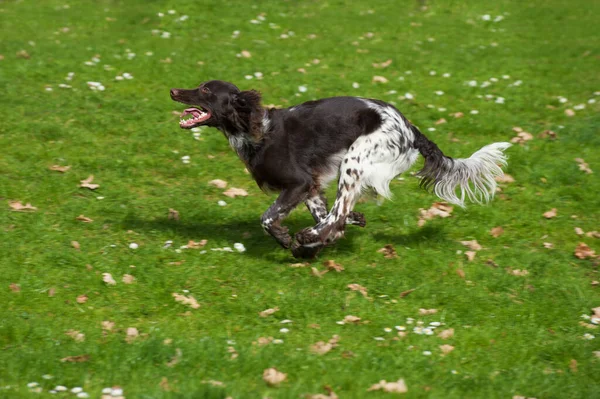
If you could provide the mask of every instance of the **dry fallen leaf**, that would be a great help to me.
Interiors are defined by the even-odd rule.
[[[578,363],[575,359],[571,359],[570,364],[569,362],[569,367],[572,373],[577,373],[578,371]]]
[[[548,219],[553,218],[557,216],[557,208],[554,208],[549,211],[545,212],[543,215],[544,218]]]
[[[338,399],[338,396],[333,392],[332,388],[328,386],[324,386],[324,390],[328,393],[326,394],[316,394],[308,395],[307,394],[306,399]]]
[[[77,342],[81,342],[85,341],[85,334],[75,330],[69,330],[64,334],[69,336],[72,338]]]
[[[87,362],[90,358],[90,356],[86,354],[84,355],[69,356],[61,359],[60,361],[63,362],[72,362],[76,363],[81,362]]]
[[[334,348],[338,346],[339,337],[338,335],[334,335],[328,342],[320,341],[311,346],[310,350],[312,350],[310,351],[319,355],[323,355],[327,353]]]
[[[126,331],[126,337],[125,339],[127,343],[131,343],[137,339],[139,335],[139,331],[134,327],[128,327]]]
[[[263,375],[263,379],[268,385],[273,386],[277,386],[287,378],[287,374],[281,372],[274,368],[269,368],[264,370]]]
[[[578,163],[579,167],[580,170],[585,172],[585,173],[589,174],[593,173],[588,164],[581,158],[575,158],[575,161]]]
[[[306,262],[302,263],[298,263],[290,264],[289,266],[292,268],[301,268],[305,267],[310,266],[310,263]]]
[[[70,166],[65,166],[53,165],[48,168],[53,171],[57,171],[63,173],[64,173],[70,169],[72,167]]]
[[[403,298],[407,296],[411,293],[415,291],[415,289],[411,289],[404,291],[400,293],[399,297],[402,298]]]
[[[583,235],[586,233],[579,227],[575,227],[574,230],[577,235]]]
[[[426,309],[423,308],[419,309],[419,314],[422,315],[429,315],[437,313],[437,309]]]
[[[79,187],[86,188],[93,190],[97,189],[100,185],[98,184],[93,184],[92,182],[94,178],[93,174],[92,176],[91,174],[87,179],[79,181],[81,183]]]
[[[227,182],[224,181],[219,179],[217,179],[210,181],[209,184],[218,188],[222,189],[226,187],[227,186]]]
[[[103,321],[102,320],[101,325],[102,330],[106,331],[110,331],[114,328],[115,324],[114,322],[110,321]]]
[[[171,220],[176,220],[176,221],[180,220],[180,215],[178,211],[174,209],[170,208],[168,212],[168,219]]]
[[[126,284],[131,284],[135,281],[135,277],[131,275],[127,274],[124,274],[122,278],[122,281]]]
[[[76,241],[71,241],[71,244],[74,249],[79,250],[80,250],[80,244]]]
[[[454,350],[454,346],[445,344],[445,345],[438,346],[444,355],[445,355],[449,353]]]
[[[387,61],[379,63],[372,63],[372,66],[376,68],[385,68],[392,64],[392,60],[390,59],[387,60]]]
[[[453,211],[453,207],[443,202],[436,202],[432,204],[431,208],[427,210],[419,209],[419,213],[420,213],[419,217],[418,226],[421,227],[426,223],[426,220],[430,220],[436,217],[446,218],[451,216],[451,214]]]
[[[160,387],[162,391],[168,392],[171,391],[171,388],[169,384],[168,379],[167,377],[162,377],[160,382],[159,383],[159,387]],[[105,398],[100,398],[103,399]],[[112,398],[112,395],[111,396]]]
[[[182,304],[187,305],[194,309],[196,309],[200,308],[200,305],[194,297],[192,296],[187,297],[184,295],[176,293],[173,293],[172,296],[174,297],[177,302],[181,302]]]
[[[476,241],[478,240],[473,240],[469,241],[461,241],[461,245],[462,244],[466,246],[470,249],[474,251],[477,251],[482,249],[481,245]]]
[[[544,130],[546,131],[542,131],[538,136],[540,138],[551,138],[549,139],[554,140],[557,138],[557,134],[553,131],[549,130]]]
[[[526,276],[530,273],[527,270],[523,269],[524,270],[519,269],[515,269],[507,268],[507,271],[511,274],[517,276]]]
[[[570,117],[575,116],[575,112],[571,109],[567,109],[564,111],[565,115]]]
[[[436,125],[438,125],[447,123],[447,122],[445,118],[441,118],[434,123]]]
[[[211,385],[217,387],[226,387],[226,383],[225,385],[223,382],[216,380],[202,380],[201,383]]]
[[[495,177],[495,180],[500,183],[511,183],[515,182],[515,180],[511,175],[504,173],[503,175]]]
[[[406,393],[407,389],[406,385],[403,379],[399,379],[398,381],[394,382],[387,382],[384,380],[382,380],[378,383],[371,386],[367,391],[382,390],[388,393]]]
[[[225,195],[231,198],[235,198],[237,196],[244,196],[242,197],[248,196],[248,194],[246,190],[232,187],[222,193]]]
[[[250,52],[246,50],[242,50],[241,53],[242,57],[246,58],[250,58],[251,57],[251,53]]]
[[[466,277],[464,270],[460,268],[458,268],[457,270],[456,268],[456,273],[460,278],[465,279],[465,275]]]
[[[387,83],[388,81],[388,79],[382,76],[373,76],[372,82],[375,83]]]
[[[328,269],[326,269],[322,271],[320,271],[315,267],[311,267],[311,273],[312,275],[320,278],[330,270]]]
[[[575,256],[580,259],[592,258],[596,257],[595,251],[590,248],[589,246],[584,243],[579,243],[574,252]]]
[[[56,289],[54,288],[50,288],[48,291],[48,296],[50,297],[54,297],[55,293],[56,293]]]
[[[81,295],[76,298],[76,302],[82,304],[88,301],[88,296],[84,294],[82,295]]]
[[[544,248],[549,249],[550,249],[554,248],[554,244],[553,243],[545,242],[543,244]]]
[[[452,338],[454,335],[454,330],[455,329],[451,328],[439,332],[437,336],[445,340],[446,339]]]
[[[271,337],[259,337],[257,341],[257,344],[260,346],[264,346],[270,344],[273,340],[275,338]]]
[[[465,115],[464,114],[463,112],[457,112],[451,115],[454,116],[456,118],[461,118]]]
[[[499,226],[491,229],[490,233],[492,236],[492,237],[496,238],[500,236],[504,233],[504,231],[503,227]]]
[[[382,248],[377,251],[378,253],[382,253],[384,254],[384,258],[389,259],[395,258],[398,256],[396,251],[391,244],[387,244]]]
[[[259,313],[260,317],[267,317],[273,314],[278,311],[280,310],[278,309],[280,308],[277,307],[273,308],[267,309]]]
[[[356,324],[360,322],[361,318],[352,315],[348,315],[344,317],[343,321],[346,323],[354,323]]]
[[[11,283],[9,286],[10,290],[13,292],[20,292],[21,289],[19,285],[14,283]]]
[[[368,293],[366,288],[358,284],[349,284],[347,287],[354,291],[358,291],[366,298],[368,298]]]
[[[188,248],[193,249],[198,249],[203,247],[207,244],[207,240],[205,239],[204,239],[197,242],[192,241],[194,240],[190,240],[187,245]]]
[[[476,255],[476,252],[474,251],[465,251],[465,256],[466,254],[467,259],[469,262],[473,261]]]
[[[333,260],[328,260],[323,263],[323,264],[327,269],[328,270],[335,270],[336,272],[340,272],[344,270],[344,268],[342,265],[338,264]]]
[[[103,280],[106,284],[111,285],[116,285],[116,282],[110,273],[103,273],[102,276],[103,276]]]
[[[584,234],[588,237],[593,238],[600,238],[600,232],[596,231],[591,231]]]
[[[166,363],[166,366],[172,368],[170,367],[174,367],[177,363],[179,363],[182,357],[182,352],[180,348],[176,348],[175,350],[176,352],[174,356],[172,357],[170,361]]]
[[[232,360],[236,359],[239,355],[238,353],[233,346],[229,346],[228,349],[228,353],[230,353],[230,359]]]
[[[24,205],[20,202],[18,201],[10,201],[9,204],[10,208],[14,211],[18,212],[35,211],[38,209],[29,203],[28,203]]]
[[[76,217],[76,220],[81,221],[85,223],[90,223],[94,221],[90,218],[86,217],[83,215],[78,215],[80,216]]]

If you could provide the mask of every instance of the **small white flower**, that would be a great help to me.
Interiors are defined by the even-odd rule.
[[[374,337],[374,340],[379,341],[383,341],[386,339],[382,337]]]
[[[572,109],[577,110],[581,110],[585,108],[585,104],[579,104],[572,107],[574,108]]]
[[[564,103],[568,102],[568,99],[564,97],[560,96],[558,98],[560,103]]]
[[[404,72],[406,73],[405,74],[409,75],[412,74],[412,71],[408,70]]]
[[[406,321],[407,324],[413,324],[414,320],[413,318],[407,318]]]
[[[470,113],[474,115],[479,114],[479,111],[477,110],[471,110]]]
[[[451,77],[451,74],[449,73],[445,73],[442,75],[444,78],[448,78]]]
[[[430,328],[424,328],[423,331],[424,334],[427,335],[433,335],[433,330]]]
[[[477,81],[475,80],[470,80],[472,81],[468,81],[467,84],[472,87],[476,87],[477,85]]]
[[[443,91],[439,90],[434,92],[436,93],[435,94],[439,96],[443,95],[444,93]]]
[[[75,387],[71,389],[71,392],[76,394],[82,392],[83,392],[83,388],[79,387]]]
[[[491,82],[498,82],[498,79],[494,77],[493,77],[489,79]]]
[[[486,15],[482,15],[481,18],[481,19],[485,21],[489,21],[491,20],[491,16],[488,14],[484,14]]]
[[[451,370],[451,373],[455,375],[458,374],[458,371],[454,370]]]
[[[156,14],[159,15],[157,16],[161,18],[164,17],[164,13],[160,12]]]
[[[346,323],[343,321],[337,321],[336,324],[340,325],[344,325]]]
[[[501,15],[497,16],[496,16],[494,20],[494,22],[499,22],[503,20],[505,18]]]
[[[600,324],[600,318],[595,317],[591,317],[591,320],[590,320],[592,324],[596,324],[596,325]]]
[[[355,81],[352,85],[353,88],[358,89],[360,86],[360,84],[356,82]]]
[[[436,131],[436,129],[432,127],[430,127],[429,126],[428,131]]]
[[[260,24],[261,22],[255,19],[253,19],[249,21],[251,22],[249,23],[256,24]]]
[[[255,72],[254,75],[257,79],[262,79],[263,75],[263,73],[261,72]]]
[[[285,324],[292,323],[292,320],[286,319],[281,321],[280,320],[280,324]]]
[[[49,390],[49,393],[51,394],[55,394],[58,392],[54,390]]]
[[[53,91],[54,90],[50,87],[46,87],[45,90],[49,92]]]
[[[123,73],[122,76],[126,79],[131,80],[129,79],[133,79],[133,76],[129,73]]]
[[[106,394],[111,394],[112,390],[112,388],[104,388],[101,392],[101,393]]]
[[[140,246],[136,243],[130,243],[129,246],[130,249],[136,249]]]
[[[503,97],[497,97],[495,102],[499,104],[504,104],[505,100]]]
[[[409,100],[414,99],[414,96],[410,93],[406,92],[408,93],[405,93],[404,97]]]
[[[299,92],[303,93],[307,91],[307,87],[305,86],[299,86],[298,89]]]
[[[430,71],[429,73],[431,76],[435,76],[436,75],[436,71],[432,71],[434,70]]]
[[[110,393],[112,397],[113,396],[122,396],[123,394],[123,389],[119,388],[113,388]]]
[[[413,329],[413,333],[420,335],[424,334],[423,333],[423,330],[425,330],[421,327],[414,327]]]
[[[226,206],[227,204],[225,201],[221,200],[219,200],[218,203],[219,206]]]
[[[285,328],[281,328],[280,330],[280,334],[281,333],[285,334],[289,332],[289,329]]]
[[[61,385],[54,387],[54,390],[58,392],[62,392],[67,391],[67,387],[63,386],[59,386]]]
[[[392,332],[392,328],[390,328],[386,327],[385,329],[384,327],[384,331],[388,333],[391,332]]]
[[[230,345],[234,345],[237,343],[233,340],[227,340],[227,344]]]
[[[430,351],[424,351],[422,352],[424,356],[431,356],[432,352]]]
[[[404,326],[395,326],[395,329],[399,331],[405,331],[406,329],[406,327]]]
[[[441,326],[442,323],[440,322],[432,322],[431,321],[430,326],[436,327]]]
[[[120,81],[124,80],[124,77],[119,75],[120,76],[116,76],[115,79],[115,80]]]
[[[282,344],[285,342],[281,339],[275,339],[271,342],[274,344]]]
[[[251,75],[245,75],[245,79],[249,80],[253,79],[253,76]]]
[[[77,398],[88,398],[90,397],[88,393],[84,392],[81,392],[77,394]]]
[[[238,252],[245,252],[246,250],[245,246],[241,243],[236,243],[235,242],[234,247]]]
[[[587,333],[583,335],[584,339],[588,340],[592,340],[596,337],[595,336],[589,333]]]
[[[53,376],[48,374],[46,374],[42,376],[42,378],[48,380],[53,378]]]
[[[513,85],[516,86],[520,86],[522,83],[522,81],[520,80],[518,80],[514,82]]]
[[[185,164],[189,164],[190,162],[190,156],[186,155],[186,156],[181,157],[182,162]]]
[[[491,85],[491,83],[487,81],[485,81],[479,86],[482,88],[483,88],[487,87]]]
[[[152,56],[153,54],[153,52],[152,51],[148,51],[144,54],[147,56]]]
[[[596,99],[592,98],[593,99],[589,99],[588,102],[589,104],[593,104],[596,103]]]
[[[509,75],[508,75],[503,75],[502,78],[506,80],[511,78],[510,77]]]
[[[162,31],[161,38],[165,38],[166,39],[170,38],[171,35],[170,32],[164,31],[163,33]]]
[[[172,15],[176,13],[176,11],[172,9],[170,10],[168,10],[168,14],[171,14]]]
[[[437,109],[439,110],[437,111],[442,112],[446,112],[447,109],[442,107]]]
[[[184,15],[180,17],[179,20],[180,21],[186,21],[189,17],[188,15]]]
[[[29,388],[33,388],[39,385],[37,382],[31,382],[27,384],[28,389]]]

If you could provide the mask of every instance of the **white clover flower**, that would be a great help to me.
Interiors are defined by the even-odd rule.
[[[307,91],[307,87],[305,86],[299,86],[298,89],[299,92],[303,93]]]
[[[352,87],[356,89],[358,89],[360,87],[359,83],[355,82],[353,84],[352,82]]]
[[[285,334],[289,332],[289,329],[285,328],[281,328],[280,330],[280,334],[281,333]]]
[[[405,93],[404,97],[409,100],[410,100],[414,99],[414,96],[410,93],[406,92],[408,93]]]
[[[28,389],[29,388],[33,388],[39,385],[37,382],[31,382],[27,384]]]
[[[226,206],[227,204],[225,201],[221,200],[219,200],[218,203],[219,206]]]
[[[271,342],[274,344],[282,344],[285,342],[281,339],[275,339]]]
[[[485,21],[489,21],[491,20],[491,16],[488,14],[484,14],[486,15],[482,15],[481,18],[481,19]]]
[[[404,326],[395,326],[395,329],[399,331],[405,331],[406,329],[406,327]]]
[[[451,77],[451,74],[449,73],[445,73],[442,75],[444,78],[448,78]]]
[[[379,341],[383,341],[386,339],[382,337],[374,337],[374,340]]]
[[[83,399],[88,398],[90,397],[88,393],[84,392],[81,392],[77,394],[77,398],[81,398]]]
[[[235,242],[234,247],[238,252],[245,252],[246,250],[245,246],[241,243],[236,243]]]
[[[76,394],[82,392],[83,392],[83,388],[79,387],[75,387],[71,389],[71,392]]]
[[[439,96],[443,95],[444,93],[443,91],[439,90],[434,92],[436,93],[435,94]]]
[[[61,385],[54,387],[54,390],[58,392],[62,392],[67,391],[67,387],[63,386],[59,386]]]
[[[479,111],[477,110],[471,110],[470,113],[474,115],[479,114]]]
[[[136,243],[130,243],[129,246],[130,249],[136,249],[140,246]]]
[[[470,80],[472,81],[468,81],[467,84],[472,87],[478,86],[477,85],[477,81],[475,80]]]
[[[587,340],[591,340],[595,339],[595,336],[589,333],[585,333],[583,337]]]
[[[432,352],[430,351],[424,351],[421,353],[425,356],[431,356],[432,354]]]
[[[499,104],[503,104],[505,103],[505,99],[502,97],[497,97],[495,102]]]
[[[387,327],[383,329],[385,330],[384,331],[388,333],[391,332],[392,332],[392,328]]]

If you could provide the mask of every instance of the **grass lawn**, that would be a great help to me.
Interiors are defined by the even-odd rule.
[[[600,144],[599,3],[587,1],[319,1],[127,1],[27,0],[0,2],[0,398],[48,397],[55,386],[79,387],[96,399],[105,387],[121,387],[126,398],[299,398],[332,390],[340,398],[388,398],[396,395],[369,388],[380,380],[406,382],[405,398],[600,398],[600,330],[586,318],[600,305],[598,257],[576,258],[579,242],[600,253],[600,204]],[[195,133],[178,128],[178,115],[184,107],[169,100],[171,87],[192,87],[208,79],[222,79],[262,91],[265,104],[287,106],[317,98],[339,95],[358,95],[392,102],[450,157],[467,157],[485,144],[522,137],[509,151],[508,173],[515,181],[500,183],[501,191],[489,205],[454,208],[449,218],[434,218],[419,226],[419,209],[429,209],[437,198],[419,188],[411,172],[392,182],[393,202],[369,199],[356,206],[367,217],[367,228],[349,227],[344,238],[308,265],[302,265],[261,231],[260,216],[275,198],[260,192],[219,131],[207,129]],[[248,191],[248,197],[230,198],[208,183],[216,178]],[[293,233],[313,222],[303,205],[286,222]],[[263,370],[273,367],[288,376],[274,387],[263,380]],[[315,353],[313,345],[339,336],[326,354]],[[311,267],[323,272],[329,259],[345,268],[317,276]],[[474,259],[468,260],[462,241],[477,240]],[[213,251],[242,242],[247,251]],[[377,250],[389,244],[398,254],[389,258]],[[15,212],[15,200],[38,209]],[[92,175],[96,190],[79,186]],[[366,288],[366,296],[347,287],[352,283]],[[49,169],[52,165],[71,166],[65,173]],[[278,308],[274,314],[261,318],[260,311]],[[180,247],[205,240],[203,248]],[[195,298],[186,304],[172,294]],[[169,218],[169,208],[178,211],[178,218]],[[53,397],[78,397],[68,391]],[[347,315],[361,321],[341,323]],[[555,217],[542,216],[556,207]]]

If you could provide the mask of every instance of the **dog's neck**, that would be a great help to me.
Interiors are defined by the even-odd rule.
[[[239,120],[240,123],[232,124],[229,126],[225,126],[220,129],[224,133],[230,144],[241,160],[248,165],[261,146],[265,135],[269,129],[270,121],[267,110],[261,107],[245,117],[242,116]]]

